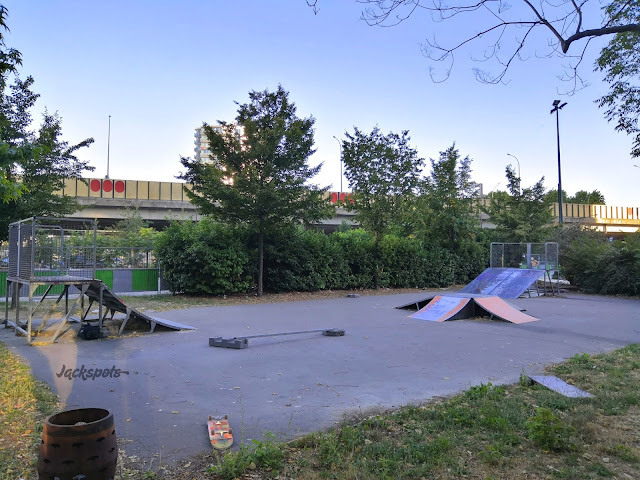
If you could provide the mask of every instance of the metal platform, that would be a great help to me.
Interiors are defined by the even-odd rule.
[[[41,282],[24,282],[18,279],[7,279],[7,293],[13,284],[18,291],[22,283],[27,284],[29,289],[29,310],[25,324],[20,322],[19,309],[16,309],[15,322],[8,319],[9,308],[9,293],[5,306],[5,327],[14,327],[17,333],[25,335],[30,343],[39,333],[43,331],[63,298],[65,302],[64,314],[57,324],[56,329],[49,343],[54,343],[63,332],[65,327],[70,323],[84,322],[89,323],[96,323],[102,329],[104,321],[109,320],[113,322],[121,321],[118,331],[119,336],[123,331],[130,320],[139,320],[149,323],[151,334],[158,325],[175,330],[194,330],[194,327],[149,315],[128,306],[107,287],[101,280],[81,278],[43,277]],[[63,290],[53,305],[44,316],[41,323],[34,329],[33,321],[35,313],[49,294],[54,285],[63,285]],[[33,296],[37,288],[42,286],[47,286],[45,293],[33,307]],[[98,307],[98,318],[89,318],[89,314],[95,303]],[[72,303],[69,307],[69,292],[72,287],[77,293]],[[71,316],[78,308],[82,311],[79,319]],[[123,313],[125,318],[115,318],[116,313]],[[90,302],[85,306],[85,296]]]

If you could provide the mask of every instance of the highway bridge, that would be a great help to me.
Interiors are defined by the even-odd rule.
[[[66,179],[64,188],[59,194],[75,197],[82,208],[72,216],[96,219],[101,227],[107,227],[126,217],[128,211],[137,210],[143,218],[155,227],[162,227],[172,220],[198,220],[198,214],[194,205],[189,202],[183,187],[191,188],[189,184],[178,182],[162,182],[135,180],[91,178],[83,179]],[[564,203],[563,208],[564,223],[578,223],[595,227],[608,233],[631,232],[640,229],[640,207],[578,204]],[[344,221],[353,223],[353,213],[338,207],[333,218],[320,222],[317,226],[331,232]],[[331,202],[337,204],[340,199],[348,199],[349,193],[329,192]],[[481,214],[480,218],[484,227],[493,228],[486,215]],[[558,221],[558,202],[550,206],[556,222]]]

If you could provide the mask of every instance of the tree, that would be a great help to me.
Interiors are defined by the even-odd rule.
[[[367,135],[355,127],[353,135],[345,133],[347,139],[342,142],[342,158],[345,168],[345,175],[353,190],[352,200],[346,203],[345,207],[355,211],[355,220],[366,230],[374,235],[374,286],[379,289],[380,242],[384,234],[394,227],[398,227],[399,219],[403,217],[409,204],[415,197],[420,180],[420,174],[425,160],[419,157],[417,151],[409,146],[408,130],[398,135],[392,132],[386,135],[382,134],[377,126]]]
[[[0,137],[0,201],[5,202],[19,197],[21,191],[21,187],[18,183],[7,178],[7,168],[20,159],[26,156],[24,151],[28,146],[10,144]],[[21,56],[20,52],[12,48],[7,48],[4,42],[3,31],[8,31],[6,24],[6,20],[8,13],[7,9],[2,5],[0,5],[0,92],[3,98],[9,76],[16,71],[17,67],[21,64]],[[4,132],[12,127],[10,122],[5,113],[4,104],[0,110],[0,131]]]
[[[510,164],[506,169],[506,175],[508,182],[508,194],[506,195],[500,192],[496,195],[489,195],[490,202],[482,210],[487,213],[491,222],[496,225],[495,238],[503,242],[536,242],[543,241],[549,233],[549,225],[553,217],[548,205],[545,201],[544,177],[531,187],[520,189],[520,181]]]
[[[547,34],[548,56],[567,54],[574,43],[584,41],[581,51],[571,56],[575,60],[572,69],[578,79],[576,70],[591,39],[602,36],[628,32],[640,33],[640,25],[633,13],[637,11],[638,0],[623,1],[615,0],[605,8],[607,16],[595,15],[588,0],[562,0],[558,2],[542,0],[536,4],[529,0],[524,0],[513,7],[499,0],[455,0],[451,2],[416,0],[357,0],[368,5],[363,12],[363,17],[370,25],[391,26],[399,24],[418,12],[425,13],[435,22],[451,21],[450,31],[459,25],[454,22],[463,14],[474,15],[472,31],[461,31],[458,40],[447,46],[440,45],[436,39],[427,42],[422,51],[432,60],[450,62],[447,76],[453,64],[455,53],[474,42],[486,41],[485,48],[478,61],[486,62],[493,59],[499,70],[493,74],[475,68],[476,77],[483,82],[496,83],[501,82],[514,59],[522,59],[526,45],[541,27]],[[317,13],[319,0],[307,0],[307,4]],[[589,16],[595,17],[590,25],[586,24]],[[538,56],[545,52],[536,52]]]
[[[454,253],[459,253],[468,242],[474,242],[475,232],[480,226],[480,221],[476,212],[475,201],[478,195],[478,187],[471,179],[471,161],[469,157],[462,158],[454,143],[451,147],[441,152],[438,160],[431,159],[432,169],[431,175],[424,185],[420,201],[424,207],[418,210],[417,220],[422,223],[420,230],[430,244],[438,244]]]
[[[638,118],[640,114],[640,34],[636,31],[624,31],[616,34],[606,47],[602,49],[599,57],[596,62],[596,69],[605,73],[605,81],[610,84],[610,92],[597,100],[598,106],[605,109],[605,118],[616,123],[615,129],[633,136],[631,156],[640,158],[640,128],[638,124]],[[626,3],[616,0],[605,8],[606,15],[614,25],[640,22],[640,4],[638,0],[628,2],[629,7],[625,8]]]
[[[21,63],[21,56],[18,51],[6,48],[2,35],[6,27],[7,9],[0,5],[0,223],[0,240],[8,238],[8,223],[30,216],[56,216],[70,214],[78,208],[74,199],[56,194],[63,188],[65,178],[80,178],[83,171],[94,169],[85,161],[79,160],[75,155],[76,151],[91,144],[94,140],[90,138],[74,145],[62,140],[61,120],[57,113],[51,114],[44,112],[41,126],[38,131],[31,131],[32,117],[30,111],[39,97],[31,88],[34,82],[31,76],[22,81],[17,75],[17,68]],[[8,82],[11,76],[15,77],[14,83],[8,88]]]
[[[597,189],[590,192],[583,190],[578,191],[575,195],[571,196],[567,195],[563,188],[562,197],[563,203],[590,204],[606,204],[605,199],[602,193]],[[558,201],[558,194],[556,189],[551,189],[545,195],[545,202],[551,204]]]
[[[74,198],[57,194],[63,189],[65,178],[81,178],[83,171],[93,171],[93,167],[89,166],[87,161],[78,159],[75,154],[79,149],[89,146],[93,141],[92,137],[74,145],[62,140],[61,118],[56,113],[50,114],[45,110],[40,128],[37,132],[29,130],[31,122],[30,109],[34,104],[38,96],[30,90],[33,78],[29,77],[24,81],[16,80],[10,95],[3,94],[0,98],[0,107],[3,119],[7,125],[0,133],[0,140],[11,149],[18,152],[4,168],[4,178],[10,185],[20,184],[19,196],[11,198],[0,204],[0,239],[7,239],[9,223],[32,216],[63,216],[75,212],[79,206]]]
[[[263,295],[264,243],[265,236],[282,226],[297,221],[309,222],[330,217],[329,201],[323,197],[328,189],[305,183],[317,174],[322,166],[310,167],[307,162],[313,151],[313,117],[299,118],[296,114],[295,104],[289,101],[288,94],[280,85],[276,92],[249,92],[250,102],[239,106],[235,124],[219,121],[223,131],[217,132],[205,123],[204,130],[210,142],[210,149],[216,161],[210,164],[200,163],[189,158],[182,158],[181,163],[187,170],[178,177],[192,184],[193,190],[185,189],[186,194],[201,212],[225,222],[249,225],[258,236],[258,295]]]
[[[500,0],[454,0],[447,2],[440,0],[356,0],[367,5],[362,15],[367,24],[387,27],[397,25],[412,16],[426,14],[435,25],[447,22],[446,35],[457,37],[446,45],[440,44],[435,35],[422,46],[422,53],[433,61],[445,63],[444,75],[440,77],[431,72],[433,81],[444,81],[449,77],[455,61],[455,54],[473,44],[480,45],[480,54],[473,58],[484,68],[474,68],[475,78],[484,83],[501,83],[515,60],[525,60],[528,56],[543,57],[559,56],[568,59],[562,79],[571,81],[570,93],[586,85],[580,75],[579,69],[590,42],[597,37],[614,36],[609,46],[602,50],[596,68],[606,73],[605,80],[611,84],[611,92],[598,100],[600,107],[606,108],[605,117],[616,122],[616,129],[635,136],[632,152],[633,157],[640,156],[640,130],[638,126],[640,95],[637,83],[639,70],[640,0],[607,0],[602,8],[604,15],[600,12],[600,5],[591,0],[542,0],[538,2],[523,0],[512,5]],[[464,13],[473,16],[473,21],[463,25],[458,21]],[[317,13],[320,0],[307,0],[307,4]],[[531,46],[531,42],[537,42],[535,52]],[[541,42],[539,33],[547,38]],[[636,83],[629,81],[633,77]]]

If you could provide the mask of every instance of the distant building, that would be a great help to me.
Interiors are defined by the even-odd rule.
[[[195,136],[194,145],[195,158],[198,162],[207,163],[213,163],[215,159],[210,150],[210,144],[203,127],[199,127],[195,129],[194,138]],[[218,124],[210,124],[213,130],[218,133],[222,133],[222,126]],[[236,132],[239,138],[241,135],[241,129],[237,127]]]
[[[194,138],[195,136],[194,145],[195,158],[198,162],[207,163],[212,163],[214,159],[209,148],[209,140],[206,135],[203,126],[195,129]],[[221,133],[223,128],[219,125],[211,125],[215,132]]]

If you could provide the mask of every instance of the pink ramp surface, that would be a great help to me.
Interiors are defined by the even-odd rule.
[[[505,301],[498,297],[486,297],[484,298],[474,298],[474,300],[478,305],[491,314],[503,320],[518,324],[526,323],[540,320],[539,319],[525,314],[521,312],[505,302]]]
[[[410,315],[410,318],[440,322],[447,320],[452,317],[468,304],[471,299],[470,298],[466,298],[443,296],[437,296],[432,299],[430,303],[414,314]]]

